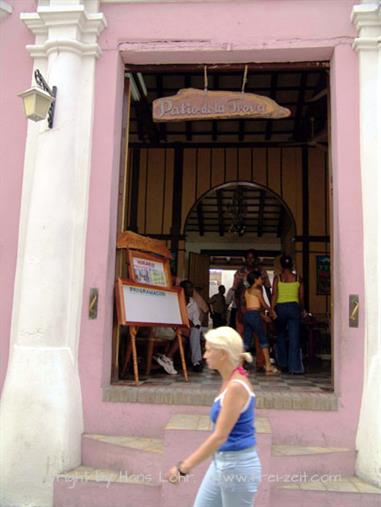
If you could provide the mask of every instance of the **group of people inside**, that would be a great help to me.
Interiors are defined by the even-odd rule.
[[[256,363],[257,370],[263,368],[266,374],[278,374],[280,371],[298,375],[304,373],[300,343],[300,329],[301,317],[304,313],[304,302],[303,283],[294,270],[292,258],[288,255],[281,255],[280,260],[280,273],[275,275],[271,286],[268,274],[258,260],[255,250],[248,250],[246,254],[246,261],[244,266],[236,272],[232,288],[234,292],[235,303],[237,308],[236,323],[236,328],[243,338],[246,352],[252,350],[253,333],[255,335]],[[269,343],[266,333],[265,322],[269,323],[274,322],[276,330],[275,359],[278,368],[272,365],[269,352]],[[265,292],[268,302],[265,301],[264,294]],[[288,336],[288,347],[286,346]]]
[[[292,258],[286,254],[280,257],[280,273],[275,275],[272,286],[268,274],[259,261],[255,250],[247,250],[245,258],[245,263],[234,275],[233,285],[225,296],[226,289],[223,285],[219,285],[218,292],[206,302],[195,288],[190,280],[183,280],[180,284],[184,291],[190,327],[188,337],[190,366],[193,372],[202,372],[203,366],[201,340],[208,327],[208,317],[209,311],[213,324],[213,329],[228,325],[237,330],[243,339],[245,351],[250,352],[255,351],[256,365],[257,371],[264,371],[268,376],[286,372],[297,375],[304,373],[300,343],[300,323],[303,312],[303,283],[294,270]],[[176,374],[173,364],[173,358],[178,346],[175,340],[166,355],[159,354],[154,357],[169,374]],[[271,363],[269,343],[266,331],[266,324],[273,323],[276,329],[275,359],[277,367]],[[229,323],[228,320],[228,309],[231,305]]]

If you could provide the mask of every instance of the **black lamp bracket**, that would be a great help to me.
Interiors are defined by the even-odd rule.
[[[49,109],[48,114],[48,124],[49,128],[53,128],[53,124],[55,107],[55,100],[57,93],[57,87],[55,86],[54,85],[51,89],[39,70],[37,68],[34,73],[34,76],[37,84],[52,97],[54,98]]]

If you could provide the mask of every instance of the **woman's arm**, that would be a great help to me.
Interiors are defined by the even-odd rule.
[[[274,312],[274,310],[277,302],[278,294],[278,276],[275,276],[273,282],[272,294],[271,307]]]
[[[261,290],[259,288],[258,290],[258,295],[260,303],[262,308],[270,311],[272,310],[271,308],[266,302],[263,297],[263,294]]]
[[[225,394],[222,407],[213,432],[198,449],[181,462],[181,471],[187,474],[196,466],[213,454],[227,439],[237,421],[244,406],[247,401],[248,394],[244,388],[237,383],[232,383]],[[176,466],[170,469],[166,476],[169,481],[174,483],[178,481],[179,477],[179,473]]]
[[[300,278],[299,281],[300,282],[299,289],[299,303],[301,311],[304,311],[304,284],[302,278]]]
[[[268,300],[271,304],[272,293],[270,280],[266,269],[262,268],[261,271],[262,278],[263,282],[263,285],[265,289]]]

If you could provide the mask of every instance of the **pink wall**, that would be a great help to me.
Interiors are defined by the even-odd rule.
[[[362,390],[362,383],[364,344],[364,306],[363,241],[360,160],[359,133],[359,87],[357,54],[347,45],[340,45],[335,48],[331,67],[332,155],[334,259],[333,271],[334,281],[333,303],[340,301],[340,305],[335,309],[334,322],[334,334],[341,339],[335,341],[335,389],[342,397],[342,402],[349,405],[353,404],[353,411],[357,414],[359,407],[358,403]],[[349,294],[360,294],[360,328],[349,328]],[[358,379],[353,383],[353,373],[358,374]]]
[[[32,79],[32,61],[24,46],[33,42],[32,35],[19,18],[20,12],[30,12],[35,10],[35,0],[8,0],[8,4],[12,5],[13,10],[12,14],[2,19],[0,23],[0,104],[1,111],[0,128],[0,274],[1,287],[0,308],[0,391],[4,382],[8,360],[10,332],[17,251],[24,155],[27,122],[24,116],[22,102],[17,93],[21,92],[29,87]]]
[[[122,109],[123,67],[121,57],[131,63],[183,63],[309,60],[331,58],[332,144],[333,185],[335,200],[333,210],[334,233],[335,329],[335,386],[340,398],[340,411],[327,413],[276,412],[275,430],[281,438],[281,427],[288,427],[302,433],[306,423],[315,428],[319,441],[335,437],[343,445],[353,445],[362,386],[363,312],[360,329],[348,329],[348,294],[358,292],[363,301],[362,244],[359,157],[357,57],[350,47],[355,33],[349,19],[353,0],[260,0],[253,2],[178,4],[113,4],[101,5],[109,26],[101,35],[100,43],[104,52],[97,64],[96,77],[93,158],[91,179],[83,310],[79,359],[84,405],[86,431],[116,432],[120,430],[138,434],[155,434],[175,407],[155,406],[150,408],[151,417],[146,417],[146,405],[102,403],[102,387],[110,382],[115,243]],[[5,44],[0,44],[0,66],[13,71],[0,74],[1,103],[5,111],[0,126],[1,175],[0,196],[2,234],[0,238],[0,278],[2,282],[2,296],[0,300],[0,383],[4,378],[8,354],[13,291],[17,246],[18,226],[26,125],[17,93],[31,83],[32,62],[24,46],[32,41],[32,36],[19,19],[19,11],[30,12],[36,9],[34,0],[18,0],[13,2],[14,13],[0,23],[0,34]],[[100,290],[98,319],[90,321],[87,316],[87,302],[91,286]],[[15,60],[17,54],[17,66],[11,65]],[[189,406],[181,410],[195,410]]]
[[[111,353],[113,280],[120,128],[122,99],[122,67],[118,54],[122,53],[124,61],[132,63],[183,63],[310,60],[326,58],[331,59],[332,141],[333,182],[335,203],[333,207],[335,286],[335,386],[340,398],[338,412],[277,412],[273,431],[281,441],[283,428],[302,436],[307,423],[318,441],[354,446],[362,384],[363,330],[363,312],[359,329],[348,329],[348,294],[358,293],[363,301],[361,202],[360,195],[357,56],[350,47],[355,33],[349,19],[353,1],[346,0],[296,1],[259,0],[253,3],[207,4],[102,5],[102,9],[108,21],[108,28],[103,32],[100,42],[104,52],[97,65],[94,141],[84,297],[87,302],[89,287],[100,288],[100,309],[98,319],[90,322],[84,309],[80,353],[81,379],[84,399],[86,431],[127,432],[134,434],[157,434],[170,414],[180,407],[151,405],[149,418],[145,406],[102,402],[102,386],[109,383],[111,364]],[[348,277],[354,264],[357,269]],[[193,410],[182,406],[181,411]]]

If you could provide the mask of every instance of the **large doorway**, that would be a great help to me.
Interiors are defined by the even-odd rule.
[[[313,317],[305,350],[315,361],[313,368],[320,365],[329,371],[331,343],[330,256],[330,227],[328,109],[329,64],[324,61],[301,64],[249,64],[246,91],[268,96],[292,111],[291,117],[280,120],[231,120],[191,121],[165,124],[152,122],[151,104],[154,99],[175,94],[181,88],[204,88],[204,66],[132,66],[126,69],[126,85],[130,90],[127,164],[120,207],[120,229],[127,229],[165,241],[174,256],[173,273],[182,279],[190,277],[207,300],[212,280],[211,270],[232,271],[239,267],[246,249],[255,248],[271,274],[278,269],[276,261],[282,251],[294,256],[296,268],[305,281],[306,307]],[[239,91],[242,85],[243,65],[214,65],[207,68],[209,89]]]

